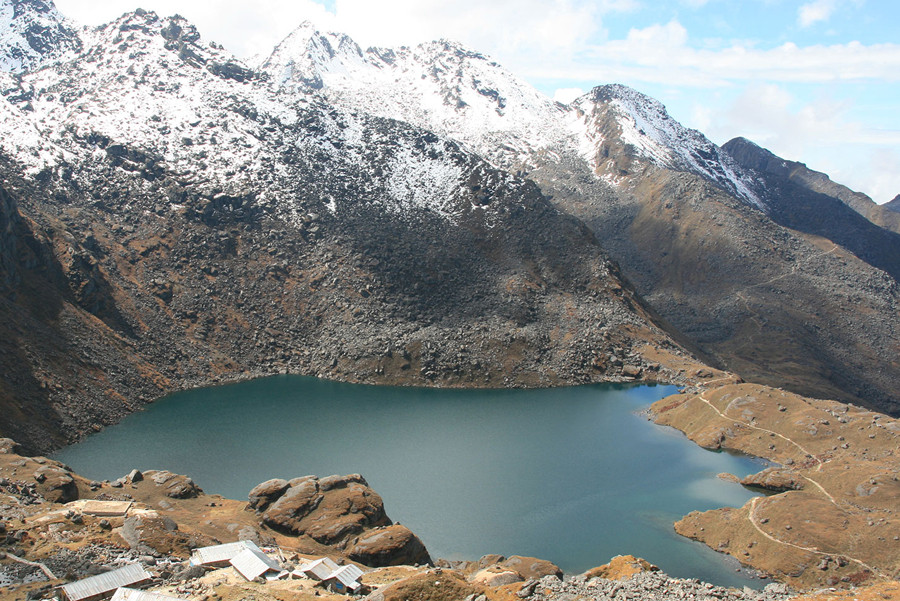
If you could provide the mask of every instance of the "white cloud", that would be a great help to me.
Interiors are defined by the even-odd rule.
[[[570,53],[598,32],[602,16],[612,11],[629,10],[634,0],[609,0],[598,2],[583,0],[507,0],[461,0],[451,3],[435,0],[395,0],[387,10],[383,4],[367,0],[336,0],[336,16],[343,29],[363,45],[386,45],[411,44],[441,38],[453,39],[494,56],[503,55],[508,58],[523,55]]]
[[[803,27],[808,27],[819,21],[827,21],[831,16],[837,7],[837,0],[814,0],[799,7],[798,12],[798,22]]]
[[[578,98],[584,95],[584,90],[576,87],[570,88],[560,88],[555,91],[553,98],[556,101],[564,104],[568,104]]]
[[[747,44],[737,44],[721,49],[698,49],[691,46],[687,30],[676,20],[666,24],[631,30],[625,38],[585,47],[571,62],[551,66],[533,65],[525,70],[526,75],[534,77],[554,77],[585,81],[638,81],[696,87],[723,87],[737,81],[760,81],[813,83],[869,80],[900,81],[900,44],[889,43],[865,45],[858,42],[800,47],[790,42],[771,49],[760,49]]]

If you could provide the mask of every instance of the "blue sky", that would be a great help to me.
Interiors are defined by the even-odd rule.
[[[662,101],[676,120],[702,131],[719,145],[736,136],[745,136],[786,158],[800,161],[884,203],[900,192],[900,3],[893,0],[584,0],[389,0],[193,0],[187,3],[176,0],[56,0],[60,11],[84,24],[100,24],[139,6],[166,15],[178,12],[196,23],[206,37],[218,41],[240,56],[265,53],[306,18],[326,29],[347,32],[363,46],[412,44],[441,37],[457,40],[490,56],[549,95],[565,101],[601,83],[625,83]]]

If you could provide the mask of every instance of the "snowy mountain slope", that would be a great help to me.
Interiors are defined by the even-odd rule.
[[[27,71],[58,58],[69,52],[76,52],[81,48],[81,43],[73,25],[60,14],[51,0],[0,0],[0,71],[17,73]]]
[[[18,111],[7,102],[4,123],[10,143],[31,134],[28,145],[61,148],[87,162],[115,160],[125,170],[143,174],[148,180],[168,173],[189,182],[194,192],[212,198],[240,199],[289,216],[297,212],[296,202],[316,198],[322,209],[339,212],[344,204],[363,198],[397,214],[425,209],[448,218],[468,210],[484,211],[488,204],[467,200],[470,162],[454,145],[431,135],[424,137],[398,125],[390,126],[346,108],[330,106],[315,95],[273,97],[249,70],[222,49],[204,44],[195,28],[181,18],[160,19],[153,13],[138,11],[83,34],[86,60],[74,60],[6,82],[5,96],[17,103]],[[292,180],[298,169],[313,169],[320,170],[300,199]],[[54,154],[41,150],[33,161],[29,152],[22,160],[34,168],[52,166]],[[358,178],[354,186],[334,185],[334,178]],[[369,171],[373,161],[380,165],[376,174]],[[507,185],[513,185],[512,176],[503,175]],[[78,181],[86,189],[91,183]]]
[[[665,108],[660,102],[623,85],[613,84],[597,87],[571,104],[580,117],[585,133],[582,139],[581,151],[595,170],[607,174],[607,181],[616,181],[615,172],[604,166],[604,162],[615,162],[619,156],[610,158],[603,146],[611,141],[624,145],[621,150],[628,155],[639,158],[666,169],[689,172],[703,177],[737,197],[761,209],[765,209],[763,183],[749,171],[743,168],[729,155],[696,130],[686,128],[668,115]],[[609,128],[610,122],[615,123],[616,128]]]
[[[691,172],[701,176],[756,207],[765,208],[759,181],[699,132],[685,128],[669,116],[661,103],[622,85],[600,86],[568,106],[556,103],[485,56],[448,41],[431,42],[412,48],[362,50],[353,40],[344,34],[320,32],[308,21],[286,38],[260,68],[269,75],[275,89],[287,94],[317,89],[334,104],[412,123],[455,140],[500,167],[508,169],[533,168],[539,156],[578,153],[589,161],[594,169],[603,171],[596,159],[602,147],[610,142],[628,147],[637,158],[666,169]],[[607,183],[615,183],[615,174],[598,173]],[[616,128],[606,127],[599,122],[605,117],[616,122]]]
[[[286,94],[312,89],[320,91],[333,103],[379,116],[406,121],[457,141],[498,165],[509,168],[526,161],[531,154],[565,137],[565,109],[483,55],[455,43],[444,40],[395,49],[368,48],[365,52],[347,35],[321,32],[307,21],[285,39],[260,68],[272,78],[272,86]]]

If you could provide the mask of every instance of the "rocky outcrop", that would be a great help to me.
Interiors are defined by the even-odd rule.
[[[338,547],[352,560],[372,567],[407,564],[425,564],[431,562],[428,552],[419,538],[404,526],[392,523],[386,515],[381,497],[371,489],[360,474],[342,476],[335,475],[321,478],[308,476],[291,480],[271,479],[256,486],[250,491],[248,508],[257,511],[263,524],[282,534],[297,537],[308,537],[320,544]]]
[[[281,479],[271,479],[258,485],[252,489],[248,495],[249,499],[249,508],[259,512],[265,511],[269,506],[280,498],[290,487],[289,481]]]
[[[37,483],[36,490],[43,498],[52,503],[66,503],[77,499],[80,495],[72,472],[59,464],[48,464],[40,466],[32,476]]]
[[[173,473],[166,471],[157,471],[153,470],[141,474],[154,483],[157,487],[161,488],[166,496],[175,499],[187,499],[196,497],[203,492],[193,481],[190,477]]]
[[[414,565],[431,564],[431,559],[422,541],[406,527],[398,524],[369,529],[355,540],[347,552],[347,556],[352,560],[368,566],[375,567],[397,565]]]
[[[745,486],[763,489],[772,492],[785,492],[791,490],[801,490],[804,486],[804,481],[802,477],[793,470],[772,467],[764,470],[758,473],[749,475],[741,480],[740,483]]]
[[[126,518],[121,528],[117,530],[118,535],[132,550],[146,555],[159,556],[184,556],[189,554],[191,549],[214,544],[210,538],[202,535],[193,530],[189,532],[181,531],[178,524],[172,519],[161,515],[154,511],[141,511]]]
[[[641,558],[637,558],[631,555],[613,557],[610,562],[587,571],[582,574],[581,578],[589,581],[593,578],[600,578],[608,580],[626,580],[637,574],[660,571],[658,567]]]
[[[267,507],[261,516],[263,523],[281,533],[297,536],[305,535],[322,544],[333,545],[344,542],[368,529],[378,526],[389,526],[391,522],[385,513],[381,497],[370,488],[360,475],[344,476],[333,476],[320,479],[314,476],[309,476],[292,480],[277,500]]]

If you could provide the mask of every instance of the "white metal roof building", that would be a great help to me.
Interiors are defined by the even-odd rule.
[[[261,551],[252,541],[237,541],[239,542],[229,543],[195,549],[191,554],[190,564],[194,566],[206,566],[219,565],[223,566],[228,564],[230,560],[245,550],[249,549],[257,551]]]
[[[179,598],[160,594],[147,592],[123,587],[118,589],[113,596],[111,601],[181,601]]]
[[[149,581],[151,577],[140,564],[130,564],[122,568],[87,578],[63,586],[62,590],[69,601],[84,601],[99,598],[109,594],[119,588]]]
[[[333,572],[339,568],[338,564],[328,558],[321,558],[316,560],[302,564],[298,570],[308,577],[317,580],[323,580],[331,576]]]
[[[340,567],[331,574],[326,580],[335,580],[348,590],[353,591],[357,591],[362,585],[357,580],[364,575],[362,570],[355,565],[349,564]]]
[[[281,571],[279,564],[257,548],[255,549],[247,548],[232,558],[230,562],[241,575],[250,581],[270,571],[279,572]]]

